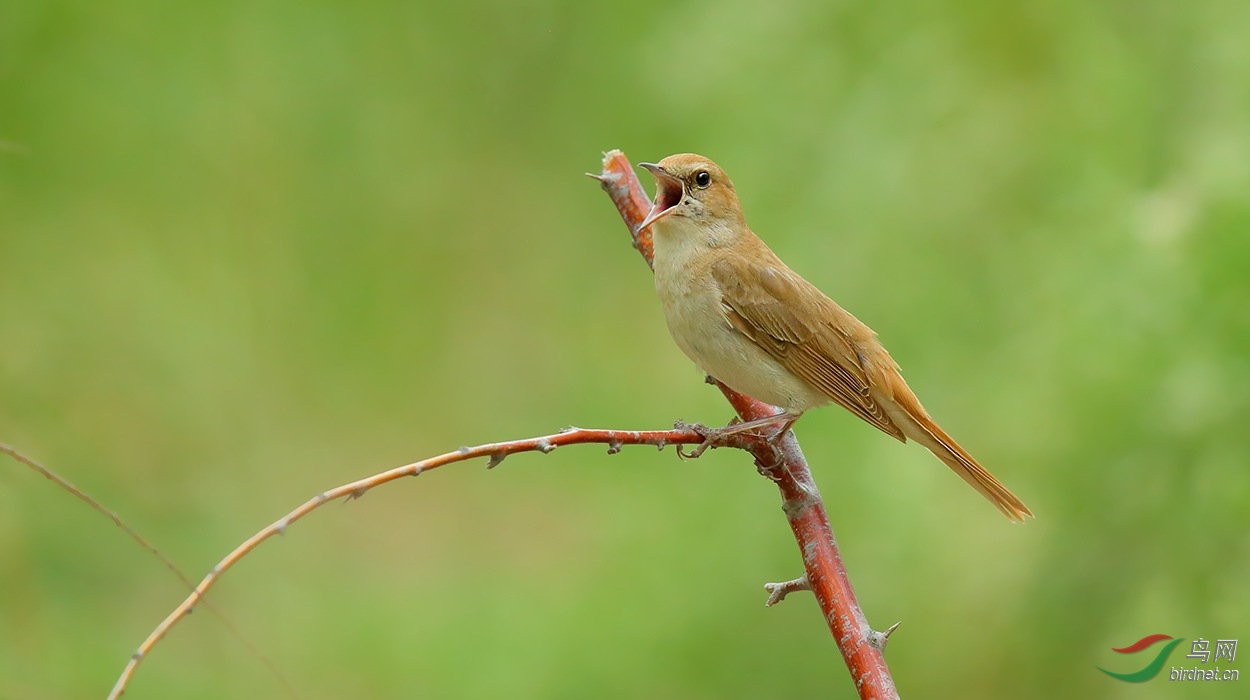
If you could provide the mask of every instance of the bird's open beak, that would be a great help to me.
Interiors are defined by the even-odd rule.
[[[652,208],[637,229],[641,231],[673,210],[682,200],[684,193],[684,186],[681,180],[671,175],[661,166],[651,163],[639,163],[638,165],[648,170],[655,178],[657,185],[656,194]]]

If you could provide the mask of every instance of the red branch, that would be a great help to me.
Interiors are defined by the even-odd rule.
[[[898,696],[881,649],[885,635],[871,630],[856,599],[819,494],[796,438],[790,431],[776,448],[755,442],[747,447],[754,455],[760,471],[776,483],[780,491],[783,508],[803,558],[808,581],[862,699],[890,699]],[[605,154],[601,173],[595,177],[612,200],[630,231],[634,246],[653,268],[651,231],[637,231],[651,205],[628,160],[619,150],[613,150]],[[736,392],[717,381],[718,386],[744,422],[777,413],[774,407]]]
[[[494,468],[509,455],[535,451],[548,453],[561,446],[577,444],[607,444],[609,454],[617,453],[624,445],[652,445],[662,449],[668,445],[696,445],[703,442],[704,437],[691,428],[679,427],[673,430],[655,431],[603,430],[571,427],[556,434],[468,447],[388,470],[321,492],[273,523],[265,527],[239,545],[217,564],[193,589],[190,595],[151,632],[125,666],[108,697],[112,700],[120,698],[140,664],[177,623],[191,613],[204,599],[206,593],[219,581],[223,574],[267,539],[282,534],[295,522],[328,503],[342,499],[349,501],[363,496],[368,490],[405,477],[414,477],[446,465],[472,459],[487,458],[487,468]],[[768,449],[767,443],[755,436],[745,434],[736,436],[724,446],[742,449]]]

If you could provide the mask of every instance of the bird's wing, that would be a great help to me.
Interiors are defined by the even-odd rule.
[[[814,386],[844,408],[900,441],[907,439],[870,394],[869,383],[856,348],[842,328],[851,323],[872,334],[849,314],[808,282],[784,267],[765,266],[734,256],[725,256],[712,265],[712,273],[721,290],[723,308],[730,323],[774,358],[788,371]],[[795,301],[803,308],[819,311],[814,319],[801,319],[792,311]]]

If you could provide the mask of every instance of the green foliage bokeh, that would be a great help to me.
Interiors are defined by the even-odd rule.
[[[1236,2],[647,3],[82,3],[18,1],[0,5],[0,438],[38,457],[116,510],[196,579],[237,543],[319,490],[458,446],[549,432],[564,426],[665,427],[677,418],[722,423],[731,412],[668,339],[649,279],[609,201],[582,172],[598,170],[600,151],[618,146],[637,162],[689,150],[715,158],[734,178],[753,228],[790,264],[877,330],[932,413],[1038,513],[1026,526],[1012,526],[921,448],[899,445],[837,409],[815,412],[797,424],[866,614],[878,629],[903,619],[887,655],[902,695],[924,697],[1231,697],[1220,684],[1118,683],[1094,668],[1133,671],[1145,661],[1109,651],[1151,633],[1206,639],[1250,637],[1250,453],[1243,421],[1250,413],[1250,4]],[[668,451],[583,447],[512,458],[491,474],[469,463],[376,490],[359,502],[323,509],[256,551],[213,591],[216,604],[306,698],[683,698],[854,697],[854,689],[813,602],[802,595],[766,611],[761,583],[797,576],[801,564],[772,489],[742,455],[722,451],[682,464]],[[98,515],[16,463],[0,458],[0,698],[102,697],[137,643],[185,594],[175,579]],[[282,697],[282,686],[217,618],[203,611],[184,621],[143,665],[127,698]]]

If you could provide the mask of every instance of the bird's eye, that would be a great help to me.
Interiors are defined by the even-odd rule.
[[[702,170],[696,173],[695,179],[696,185],[701,189],[709,186],[711,181],[711,176],[709,172],[704,170]]]

